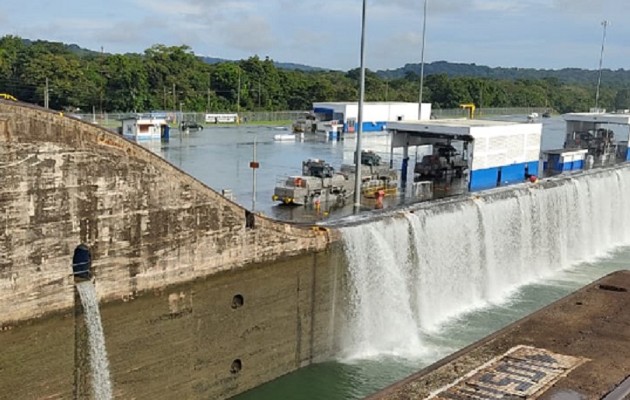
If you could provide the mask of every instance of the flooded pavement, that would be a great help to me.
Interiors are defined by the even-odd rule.
[[[247,209],[253,209],[275,219],[308,223],[347,216],[355,213],[351,198],[344,207],[331,209],[324,204],[318,210],[312,207],[282,205],[272,200],[274,188],[279,182],[292,175],[301,175],[302,162],[310,158],[323,159],[339,171],[342,163],[353,164],[356,145],[354,135],[339,141],[328,141],[322,136],[307,134],[303,139],[275,141],[274,134],[289,133],[287,126],[240,126],[207,127],[201,131],[186,133],[173,129],[169,142],[140,142],[144,146],[158,154],[174,165],[198,179],[216,191],[231,190],[235,201]],[[390,136],[386,132],[363,134],[362,149],[376,152],[385,164],[390,162]],[[564,124],[561,118],[543,119],[543,149],[561,147],[563,139]],[[398,195],[384,197],[383,209],[418,200],[406,196],[400,189]],[[416,160],[421,159],[427,150],[421,148],[410,148],[409,177],[413,177],[413,166]],[[402,161],[402,150],[398,148],[393,157],[393,168],[400,168]],[[363,211],[377,209],[374,199],[362,199]],[[255,156],[260,165],[256,172],[254,191],[254,178],[250,163]],[[519,121],[523,120],[523,115],[501,118]]]
[[[231,190],[235,201],[247,209],[251,209],[276,219],[300,222],[313,222],[333,217],[348,215],[353,213],[352,198],[344,208],[330,208],[324,204],[318,209],[307,206],[284,205],[272,200],[275,185],[293,175],[302,175],[302,162],[308,159],[322,159],[329,163],[339,172],[342,163],[352,164],[356,143],[354,138],[338,141],[327,141],[322,137],[314,135],[306,135],[303,139],[275,141],[274,135],[288,132],[285,127],[247,126],[208,127],[199,132],[183,133],[173,129],[169,142],[140,142],[140,144],[160,155],[169,162],[200,180],[213,189],[219,192],[225,189]],[[390,156],[389,145],[389,135],[385,134],[372,135],[363,138],[363,149],[372,150],[378,153],[384,161],[389,162]],[[260,166],[256,171],[255,198],[254,197],[254,178],[250,163],[254,157],[254,150]],[[375,200],[365,199],[365,209],[375,208]],[[391,198],[385,199],[385,206],[390,206],[398,201]],[[396,154],[395,159],[400,166],[400,155]]]

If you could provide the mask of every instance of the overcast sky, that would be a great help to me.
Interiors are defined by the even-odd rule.
[[[0,1],[0,33],[16,35],[25,38],[59,41],[109,53],[142,52],[153,44],[188,45],[199,55],[230,59],[242,59],[253,55],[268,56],[274,60],[342,70],[358,68],[362,0],[61,0]],[[630,25],[626,20],[630,14],[630,0],[428,0],[425,62],[441,60],[491,66],[556,69],[569,67],[598,69],[603,32],[602,21],[608,20],[603,66],[612,69],[630,69]],[[424,0],[367,0],[366,67],[372,70],[398,68],[407,63],[419,63],[421,58],[423,8]]]

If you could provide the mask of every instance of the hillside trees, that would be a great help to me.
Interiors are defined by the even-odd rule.
[[[114,55],[106,59],[103,63],[101,71],[103,75],[94,78],[101,84],[97,88],[99,95],[99,109],[102,107],[107,110],[143,110],[155,108],[156,104],[151,104],[151,97],[148,74],[146,69],[143,64],[143,59],[136,55],[123,56],[121,55]]]
[[[139,112],[159,109],[192,111],[309,110],[313,102],[358,101],[360,69],[346,71],[304,71],[279,69],[271,59],[255,56],[239,61],[207,64],[187,46],[168,46],[157,44],[147,49],[141,54],[109,54],[46,41],[28,41],[15,36],[5,36],[0,39],[0,92],[10,93],[23,101],[43,105],[45,87],[48,80],[50,107],[57,109],[80,109],[86,112],[94,110],[106,112]],[[501,79],[494,77],[509,70],[474,66],[479,75],[464,76],[466,65],[444,63],[436,63],[424,79],[423,99],[435,108],[457,108],[462,103],[473,103],[480,107],[548,107],[561,112],[586,111],[595,105],[595,82],[577,83],[576,76],[594,76],[575,69],[564,69],[569,76],[563,80],[557,70],[541,78],[531,71],[519,78]],[[407,69],[404,75],[384,75],[366,70],[366,101],[418,101],[420,79],[414,69]],[[610,109],[630,108],[630,81],[625,81],[626,71],[604,71],[599,100],[599,107]],[[519,69],[509,69],[510,74],[516,74]],[[438,67],[449,73],[434,71]]]

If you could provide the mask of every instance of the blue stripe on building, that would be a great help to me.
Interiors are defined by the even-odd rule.
[[[365,132],[384,131],[386,128],[386,122],[363,122],[362,127],[363,125],[363,132]]]
[[[526,166],[528,175],[538,175],[538,161],[530,161],[530,162],[514,164],[498,167],[476,170],[471,171],[469,190],[476,191],[494,188],[499,186],[525,182]]]

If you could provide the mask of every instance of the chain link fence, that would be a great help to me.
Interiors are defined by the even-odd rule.
[[[542,107],[526,107],[514,108],[507,107],[505,108],[475,108],[475,118],[489,118],[493,116],[522,115],[529,115],[533,113],[537,113],[541,115],[546,112],[552,111],[548,108]],[[432,109],[432,116],[437,119],[460,118],[468,117],[469,114],[469,110],[461,108],[454,109]]]
[[[248,111],[239,113],[240,123],[268,123],[294,121],[305,115],[308,111],[289,111],[267,112],[254,112]],[[82,119],[86,121],[109,127],[115,127],[120,125],[122,119],[135,115],[137,113],[90,113],[88,114],[73,114],[74,117]],[[202,124],[207,124],[206,119],[206,113],[190,112],[160,112],[166,114],[167,118],[172,125],[176,125],[183,121],[193,121]],[[235,113],[221,113],[224,114],[237,114]]]
[[[305,115],[309,111],[291,111],[259,112],[248,111],[239,113],[241,123],[255,124],[294,121]],[[522,108],[477,108],[475,111],[475,118],[489,118],[493,116],[516,115],[528,115],[532,113],[536,113],[541,114],[549,110],[543,107],[524,107]],[[122,119],[134,115],[135,113],[92,113],[88,114],[76,114],[75,117],[99,124],[108,127],[115,127],[120,126]],[[176,125],[183,121],[193,121],[202,124],[207,124],[205,117],[207,113],[187,112],[172,112],[166,112],[167,117],[171,124]],[[432,116],[437,119],[460,118],[468,117],[469,111],[461,108],[455,109],[432,109]]]

